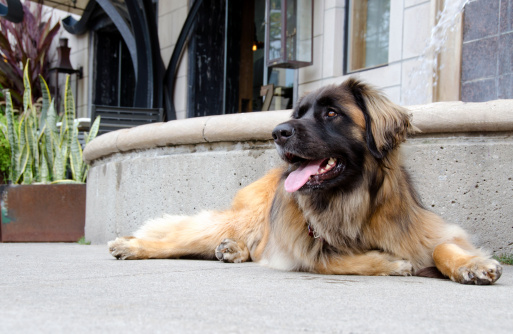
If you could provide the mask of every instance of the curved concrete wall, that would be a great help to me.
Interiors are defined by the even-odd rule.
[[[98,137],[87,146],[84,152],[84,159],[91,164],[87,185],[86,238],[94,243],[104,243],[119,235],[129,235],[148,219],[165,214],[191,214],[204,209],[218,209],[227,207],[237,190],[262,176],[270,168],[281,164],[271,139],[271,132],[275,125],[289,119],[290,111],[265,112],[206,117],[159,123],[109,133]],[[461,225],[476,237],[476,243],[497,253],[513,253],[513,179],[512,165],[513,149],[513,100],[498,100],[482,103],[445,102],[409,107],[413,115],[413,122],[422,132],[409,139],[403,146],[406,166],[410,171],[426,206],[449,221]]]

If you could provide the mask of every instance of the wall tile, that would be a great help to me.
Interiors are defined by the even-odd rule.
[[[400,104],[401,96],[401,87],[399,86],[393,86],[395,87],[390,87],[382,89],[383,93],[393,102],[397,104]]]
[[[173,11],[181,7],[187,7],[187,0],[166,0],[162,1],[159,1],[158,8],[159,13],[159,17],[165,14]]]
[[[404,59],[420,56],[426,47],[430,38],[431,27],[429,14],[431,9],[430,2],[410,8],[404,10],[403,49],[402,55]]]
[[[350,75],[346,75],[346,76],[335,77],[326,79],[323,79],[322,82],[321,86],[334,85],[339,85],[350,77]]]
[[[176,114],[177,120],[188,118],[185,116],[187,116],[186,114],[186,110],[178,110],[180,111],[176,111]]]
[[[495,99],[497,98],[496,85],[496,78],[490,79],[475,81],[462,84],[462,91],[461,98],[463,102],[483,102]]]
[[[500,0],[476,0],[468,3],[465,8],[464,23],[464,29],[463,38],[464,42],[483,38],[498,34],[499,18],[499,6]]]
[[[353,75],[377,87],[381,88],[395,86],[401,83],[401,63],[394,63],[387,66],[378,67],[373,69],[358,72]]]
[[[175,86],[174,99],[175,109],[178,110],[185,110],[187,106],[187,77],[178,77],[176,80]]]
[[[498,61],[499,69],[499,74],[513,73],[513,33],[509,33],[500,35],[499,40],[499,57]]]
[[[501,76],[499,77],[498,86],[498,94],[497,98],[500,99],[513,99],[513,74],[506,74],[508,75]]]
[[[404,7],[406,8],[410,7],[423,3],[429,2],[430,1],[422,0],[405,0],[404,3]],[[401,1],[396,1],[392,0],[392,3],[397,3]]]
[[[163,48],[161,45],[161,51],[160,49],[162,59],[166,67],[167,67],[171,58],[174,47],[172,46],[167,47]]]
[[[178,68],[177,77],[182,77],[187,76],[188,72],[188,63],[189,59],[188,55],[188,51],[186,48],[186,50],[182,52],[182,56],[178,64]],[[166,69],[169,63],[169,62],[167,63],[165,63]]]
[[[300,97],[306,95],[306,94],[315,90],[323,86],[322,82],[319,80],[320,81],[315,81],[310,83],[302,84],[299,85],[298,90],[298,94]]]
[[[83,76],[87,76],[89,72],[89,51],[87,50],[83,50],[78,52],[74,52],[71,49],[72,53],[70,55],[70,62],[74,69],[78,69],[77,70],[81,67],[83,68]]]
[[[341,8],[345,7],[346,0],[324,0],[325,6],[324,4],[324,9],[327,10],[333,8]],[[321,1],[313,1],[316,2],[323,2]]]
[[[513,0],[501,0],[500,7],[500,31],[501,33],[513,31]]]
[[[161,49],[169,47],[175,44],[176,40],[177,33],[173,32],[174,26],[173,22],[174,18],[174,13],[169,13],[159,18],[158,28],[158,32],[159,42]]]
[[[172,29],[171,31],[167,31],[168,34],[172,34],[172,45],[173,43],[174,45],[178,38],[182,28],[185,22],[189,12],[188,7],[185,6],[180,8],[173,12],[172,22]]]
[[[76,111],[76,118],[87,118],[91,116],[89,115],[87,105],[80,105],[82,106],[77,106]]]
[[[58,39],[61,38],[68,38],[68,45],[71,49],[71,52],[74,52],[88,50],[89,44],[89,32],[85,33],[82,35],[73,35],[65,31],[62,27],[60,31],[55,38],[57,42],[56,47],[58,46]]]
[[[389,63],[401,60],[402,51],[403,27],[403,7],[401,2],[396,1],[392,1],[390,9],[390,20],[389,53]]]
[[[313,65],[309,66],[299,69],[299,84],[307,83],[313,81],[322,79],[323,53],[324,52],[323,45],[323,35],[314,38],[313,53]]]
[[[345,12],[343,8],[333,8],[324,12],[324,33],[323,37],[324,41],[324,48],[322,54],[322,77],[325,78],[342,75],[343,69],[342,63],[343,59],[344,24],[345,20]]]
[[[401,83],[402,90],[401,91],[401,104],[406,105],[414,105],[432,102],[432,77],[430,67],[425,65],[423,62],[417,59],[414,59],[402,62]]]
[[[175,44],[181,31],[181,29],[187,17],[188,13],[188,8],[185,6],[179,8],[160,17],[159,18],[158,26],[159,42],[161,48],[166,48],[171,46]]]
[[[470,80],[495,76],[497,71],[498,45],[498,38],[495,37],[484,39],[466,43],[463,43],[462,50],[462,81],[464,82]]]
[[[76,92],[74,87],[73,94],[78,94],[75,96],[76,104],[79,106],[87,106],[88,104],[87,98],[89,94],[89,79],[88,77],[84,77],[76,82],[77,86],[76,87]],[[77,77],[73,76],[73,85],[75,85],[75,82],[76,78]],[[82,117],[88,117],[86,116],[79,116]]]
[[[314,27],[313,32],[314,36],[318,36],[323,34],[324,22],[324,2],[325,1],[322,0],[318,1],[314,1],[314,16],[313,21]]]

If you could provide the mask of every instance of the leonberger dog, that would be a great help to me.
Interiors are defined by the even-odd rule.
[[[278,125],[272,134],[279,155],[286,163],[283,168],[272,170],[261,179],[240,190],[234,199],[230,209],[223,211],[205,211],[193,216],[168,216],[146,222],[132,237],[120,237],[108,243],[110,253],[118,259],[202,258],[239,263],[251,260],[273,268],[322,274],[359,275],[397,275],[442,276],[463,284],[493,284],[501,275],[502,267],[486,253],[471,244],[465,232],[458,226],[449,224],[423,206],[402,163],[399,147],[409,133],[416,131],[406,110],[390,101],[380,92],[356,79],[350,79],[341,84],[321,88],[301,98],[292,114],[291,120]]]

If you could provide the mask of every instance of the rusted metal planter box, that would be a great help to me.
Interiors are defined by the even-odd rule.
[[[4,188],[1,204],[1,232],[0,237],[2,242],[76,242],[84,235],[86,192],[86,184],[61,184],[59,185],[11,185]]]

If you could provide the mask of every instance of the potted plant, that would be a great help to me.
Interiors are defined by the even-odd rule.
[[[40,77],[42,100],[39,106],[33,103],[27,65],[25,65],[24,77],[23,111],[17,120],[15,116],[9,91],[4,92],[6,100],[5,108],[7,125],[0,124],[1,132],[8,140],[11,151],[11,164],[9,174],[10,185],[3,191],[1,206],[1,242],[57,242],[76,241],[84,235],[85,213],[85,183],[88,167],[82,160],[82,146],[78,138],[78,123],[75,118],[75,105],[69,82],[69,75],[66,81],[64,100],[64,109],[60,129],[57,125],[58,117],[46,82]],[[86,144],[96,136],[100,121],[98,117],[92,125],[89,133],[84,136]]]

